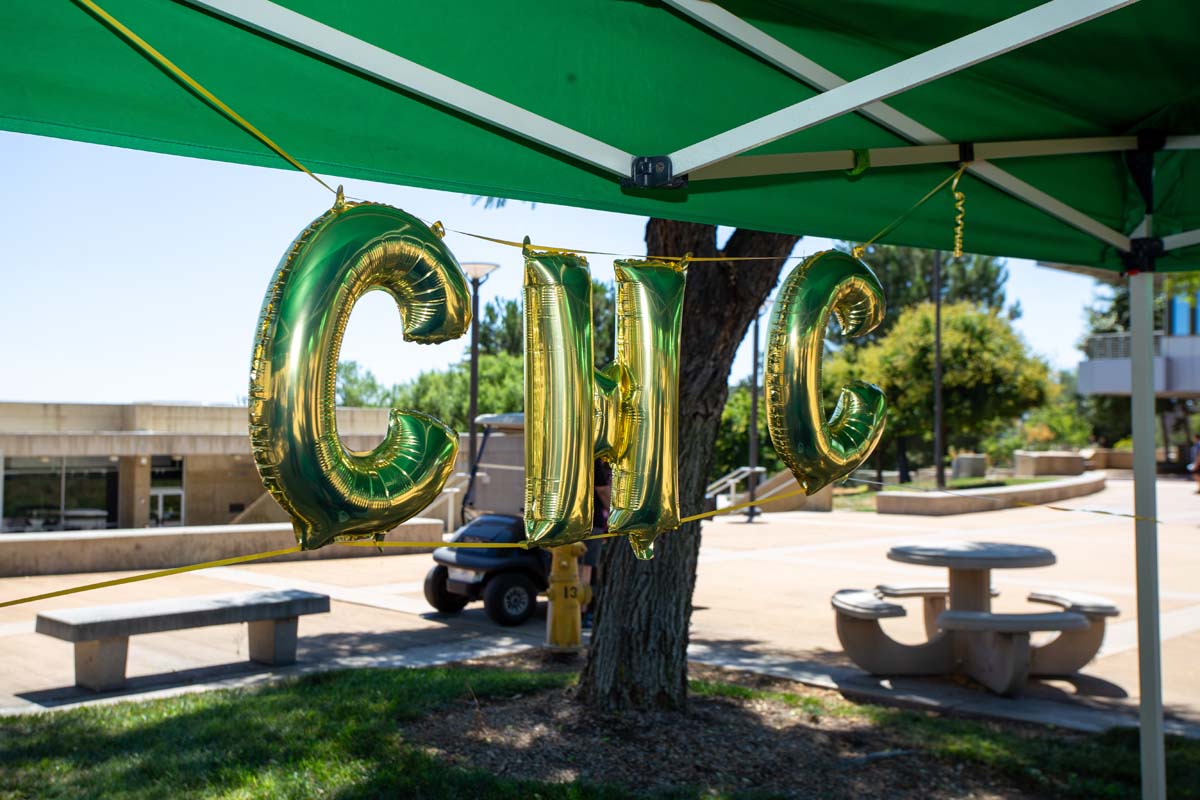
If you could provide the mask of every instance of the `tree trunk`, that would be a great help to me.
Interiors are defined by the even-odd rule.
[[[591,649],[580,681],[578,698],[598,710],[680,708],[686,703],[689,626],[701,528],[695,521],[657,539],[653,560],[637,561],[627,543],[620,539],[609,540],[602,557]],[[731,364],[752,320],[776,283],[784,261],[702,262],[689,265],[681,334],[679,474],[680,507],[683,517],[702,511],[716,436],[726,399]],[[716,226],[651,219],[645,232],[648,253],[672,255],[690,253],[694,256],[787,256],[800,237],[741,230],[731,236],[722,252],[716,249]]]
[[[907,453],[907,436],[903,435],[896,435],[897,457],[898,483],[905,484],[911,482],[911,478]]]

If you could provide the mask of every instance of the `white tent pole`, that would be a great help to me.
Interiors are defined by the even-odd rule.
[[[1051,0],[1042,5],[828,91],[679,150],[670,155],[674,174],[684,174],[776,140],[936,79],[956,72],[1131,4],[1138,0]]]
[[[1133,443],[1135,534],[1140,710],[1140,737],[1142,792],[1143,800],[1166,800],[1163,714],[1162,699],[1156,506],[1155,407],[1153,332],[1153,272],[1130,274],[1132,425]]]
[[[1200,244],[1200,229],[1194,229],[1162,237],[1163,246],[1164,250],[1171,250],[1198,244]]]
[[[708,0],[664,0],[671,6],[811,86],[825,91],[847,84],[846,80]],[[1131,249],[1128,237],[997,167],[978,159],[967,169],[975,176],[1078,229],[1123,251]],[[910,141],[928,145],[950,143],[947,139],[916,120],[881,102],[874,102],[856,110],[860,113]],[[1189,137],[1168,137],[1168,145],[1189,146]]]
[[[522,137],[542,144],[622,177],[630,177],[633,155],[518,106],[493,96],[319,22],[266,0],[184,0],[225,18],[235,20],[272,37],[325,57],[354,70],[416,94],[440,105],[452,108]]]

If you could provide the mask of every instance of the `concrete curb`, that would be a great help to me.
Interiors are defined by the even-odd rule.
[[[876,512],[881,513],[938,516],[982,512],[1013,508],[1030,504],[1039,505],[1100,492],[1105,488],[1105,472],[1095,470],[1076,477],[1033,484],[962,490],[917,492],[895,491],[882,491],[875,496]]]

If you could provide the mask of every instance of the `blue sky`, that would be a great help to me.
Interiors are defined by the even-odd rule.
[[[4,335],[0,350],[0,401],[233,403],[245,396],[254,325],[266,286],[279,259],[297,233],[332,204],[330,195],[304,174],[162,155],[0,132],[0,169],[8,190],[0,196],[4,249],[1,303]],[[634,254],[642,253],[645,218],[541,204],[509,203],[501,209],[488,209],[464,195],[360,181],[344,181],[347,195],[399,206],[424,219],[441,219],[446,226],[518,241],[527,234],[537,243]],[[1078,360],[1075,344],[1084,332],[1084,308],[1093,299],[1093,280],[1036,267],[1031,261],[1009,260],[1008,299],[1020,301],[1025,316],[1016,325],[1035,351],[1057,367],[1072,368]],[[394,304],[375,292],[361,300],[347,331],[341,357],[360,361],[386,383],[405,381],[423,370],[442,368],[461,357],[467,340],[429,347],[404,342]],[[521,251],[450,233],[446,240],[460,261],[492,261],[501,265],[482,288],[482,299],[520,296]],[[750,348],[744,344],[733,369],[733,380],[750,373]],[[797,256],[829,247],[828,240],[805,237],[796,248]],[[589,258],[596,277],[612,280],[611,259]]]

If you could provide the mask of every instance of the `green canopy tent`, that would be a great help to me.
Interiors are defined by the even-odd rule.
[[[929,0],[855,0],[840,3],[599,0],[404,4],[381,0],[330,3],[326,0],[102,0],[102,6],[316,172],[478,194],[862,241],[881,229],[965,161],[966,250],[1130,272],[1133,303],[1133,385],[1144,786],[1147,797],[1164,796],[1156,556],[1150,272],[1200,268],[1200,97],[1194,53],[1200,6],[1180,0],[988,0],[954,4]],[[0,126],[8,130],[278,168],[287,164],[78,2],[48,0],[0,8]],[[942,250],[951,247],[953,213],[948,202],[928,203],[881,241]]]

